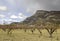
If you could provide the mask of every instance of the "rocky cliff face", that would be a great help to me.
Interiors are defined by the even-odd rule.
[[[22,23],[27,24],[32,24],[39,20],[40,18],[47,22],[55,22],[60,23],[60,11],[49,11],[41,10],[37,10],[35,14],[30,17],[26,18]]]

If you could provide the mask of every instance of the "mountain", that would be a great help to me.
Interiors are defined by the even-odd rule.
[[[33,24],[34,23],[41,18],[42,19],[44,20],[42,21],[50,22],[54,22],[59,23],[60,21],[60,11],[49,11],[41,10],[37,10],[35,14],[30,17],[27,18],[22,22],[28,24]]]
[[[51,11],[41,10],[37,10],[35,14],[27,18],[23,21],[20,23],[26,24],[33,24],[37,21],[41,19],[46,22],[53,22],[60,23],[60,11]],[[19,23],[15,23],[18,24],[19,24]]]

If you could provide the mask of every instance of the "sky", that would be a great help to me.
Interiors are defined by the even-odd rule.
[[[0,0],[0,24],[3,24],[4,22],[8,23],[15,22],[20,22],[27,18],[28,17],[29,17],[34,14],[36,14],[34,13],[38,10],[56,10],[60,11],[60,0]]]

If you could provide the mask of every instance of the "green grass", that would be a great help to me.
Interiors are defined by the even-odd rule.
[[[13,30],[11,35],[7,35],[7,32],[5,32],[1,30],[0,31],[0,41],[52,41],[50,40],[55,41],[60,41],[60,29],[57,30],[57,34],[56,31],[53,33],[53,38],[49,38],[49,35],[47,31],[45,30],[41,30],[43,34],[42,33],[42,37],[41,35],[36,29],[32,35],[32,33],[29,29],[27,32],[23,32],[25,31],[23,30],[16,29],[18,30]]]

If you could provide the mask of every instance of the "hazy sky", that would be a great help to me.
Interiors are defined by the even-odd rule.
[[[2,22],[5,21],[8,23],[9,22],[18,22],[23,20],[29,16],[30,16],[35,13],[36,10],[60,10],[60,0],[0,0],[0,23],[4,23]]]

